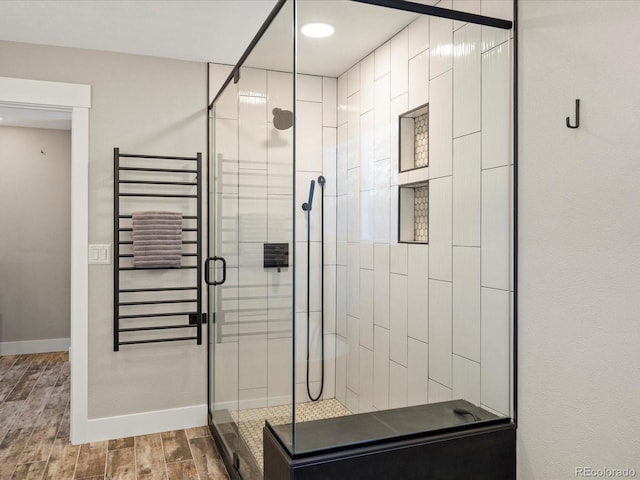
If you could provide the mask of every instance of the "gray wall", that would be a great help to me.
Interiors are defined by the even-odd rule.
[[[640,295],[640,191],[637,184],[640,178],[638,119],[640,115],[640,67],[635,46],[640,43],[640,2],[619,1],[555,1],[528,0],[519,2],[520,22],[519,243],[519,388],[518,459],[519,479],[569,479],[579,477],[576,467],[609,468],[633,468],[640,473],[640,415],[636,412],[640,395],[640,328],[637,315]],[[565,127],[565,117],[574,113],[574,99],[581,99],[581,126],[576,131]]]
[[[124,152],[186,155],[200,151],[206,154],[207,64],[139,56],[7,42],[0,42],[0,76],[88,84],[92,86],[92,106],[90,110],[89,191],[89,243],[112,243],[113,185],[113,148],[117,146]],[[97,418],[202,404],[206,403],[206,345],[175,343],[127,347],[116,353],[112,349],[112,266],[92,265],[89,271],[89,418]]]
[[[70,338],[70,188],[71,136],[69,131],[34,128],[0,127],[0,240],[0,342]]]

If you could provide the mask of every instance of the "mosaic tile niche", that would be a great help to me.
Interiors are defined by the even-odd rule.
[[[400,115],[399,119],[400,135],[400,154],[399,171],[403,172],[425,167],[429,166],[429,106],[426,104],[418,108]]]
[[[421,186],[414,189],[414,241],[426,243],[428,242],[428,186]]]
[[[414,164],[415,168],[425,167],[428,166],[428,132],[429,134],[428,125],[428,112],[419,116],[414,119]]]

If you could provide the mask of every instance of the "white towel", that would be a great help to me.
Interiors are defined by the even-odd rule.
[[[148,267],[169,268],[181,266],[182,244],[182,226],[183,220],[182,213],[155,211],[146,212],[132,212],[132,219],[134,267]]]

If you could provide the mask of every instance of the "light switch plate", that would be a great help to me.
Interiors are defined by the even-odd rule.
[[[111,264],[111,244],[89,244],[89,264]]]

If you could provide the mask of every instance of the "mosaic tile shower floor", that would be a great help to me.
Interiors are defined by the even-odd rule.
[[[237,423],[242,436],[261,469],[263,469],[263,442],[262,431],[266,420],[275,425],[291,423],[291,404],[272,407],[251,409],[231,412],[233,419]],[[296,422],[302,422],[350,415],[353,414],[336,399],[329,399],[316,402],[309,402],[297,404],[296,409]]]

